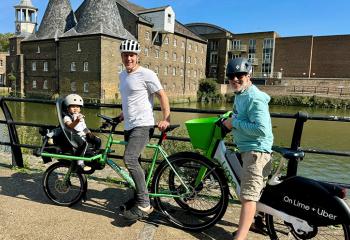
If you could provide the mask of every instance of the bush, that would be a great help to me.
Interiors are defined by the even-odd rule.
[[[199,83],[199,88],[197,92],[197,97],[198,101],[203,102],[213,102],[211,101],[221,102],[223,98],[223,96],[218,92],[217,83],[215,79],[201,79]]]

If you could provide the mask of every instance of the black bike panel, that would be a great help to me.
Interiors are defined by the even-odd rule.
[[[299,176],[295,176],[287,179],[275,186],[269,185],[264,189],[261,197],[260,202],[265,204],[275,209],[307,221],[308,223],[316,226],[342,224],[350,224],[350,211],[349,206],[346,205],[343,200],[336,196],[329,184],[325,185],[317,181]]]

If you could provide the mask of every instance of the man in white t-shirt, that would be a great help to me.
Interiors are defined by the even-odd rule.
[[[120,49],[122,61],[125,67],[124,71],[120,73],[120,85],[119,89],[122,97],[122,112],[119,116],[119,120],[124,120],[125,132],[124,131],[125,139],[128,143],[125,149],[124,156],[124,161],[136,185],[136,194],[135,205],[131,209],[124,212],[124,217],[129,220],[137,220],[147,216],[153,211],[148,194],[145,179],[144,172],[138,160],[139,156],[149,141],[154,129],[155,121],[153,111],[153,96],[158,97],[162,112],[162,118],[157,124],[160,131],[165,130],[170,124],[170,110],[168,98],[163,89],[157,76],[153,71],[143,67],[138,64],[139,58],[139,54],[141,50],[138,42],[133,40],[125,40],[120,44]]]

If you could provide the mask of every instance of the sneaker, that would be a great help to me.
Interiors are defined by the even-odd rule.
[[[78,166],[79,166],[85,171],[90,171],[92,168],[90,166],[86,166],[84,163],[84,161],[79,160],[78,162]]]
[[[131,221],[135,221],[140,219],[148,217],[149,214],[153,212],[153,210],[154,210],[152,206],[144,207],[146,208],[139,206],[135,206],[128,210],[123,213],[124,218]]]

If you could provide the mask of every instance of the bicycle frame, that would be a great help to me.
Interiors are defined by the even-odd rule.
[[[44,147],[46,141],[45,140],[40,155],[43,157],[48,157],[58,159],[73,161],[82,160],[87,162],[96,161],[103,166],[108,165],[123,179],[133,188],[135,189],[135,184],[130,174],[121,167],[114,161],[110,158],[108,158],[108,154],[112,152],[111,149],[112,145],[127,145],[127,141],[115,140],[112,136],[116,126],[112,126],[108,136],[104,151],[102,153],[89,157],[76,156],[61,154],[56,154],[50,153],[43,151]],[[168,159],[168,155],[164,149],[162,148],[160,144],[150,144],[150,143],[146,145],[146,148],[153,149],[153,155],[146,180],[146,186],[149,187],[153,174],[155,170],[156,162],[160,154],[170,167],[186,190],[186,192],[180,195],[179,194],[161,193],[149,193],[149,196],[154,197],[160,197],[179,198],[183,197],[190,192],[190,188],[186,185],[171,163]]]

